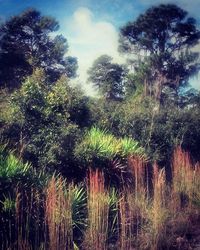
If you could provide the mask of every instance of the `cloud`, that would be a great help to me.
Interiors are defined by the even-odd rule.
[[[67,36],[70,47],[70,54],[78,58],[79,69],[78,71],[79,77],[78,81],[83,83],[84,87],[87,91],[91,92],[91,87],[85,84],[87,80],[87,72],[88,68],[92,66],[93,61],[98,57],[103,54],[107,54],[113,57],[115,62],[123,62],[123,58],[119,56],[118,51],[118,32],[114,26],[110,22],[96,21],[94,16],[92,12],[87,8],[80,7],[76,10],[71,18],[67,23],[69,28]]]
[[[118,52],[118,31],[112,23],[108,21],[100,21],[96,19],[93,13],[89,8],[81,7],[76,10],[66,23],[65,20],[65,27],[62,31],[63,35],[64,33],[68,39],[69,44],[70,48],[69,54],[78,58],[78,63],[79,67],[78,72],[79,77],[74,82],[81,84],[86,93],[92,95],[95,93],[93,87],[86,82],[88,77],[87,72],[96,58],[103,54],[107,54],[113,57],[114,61],[118,63],[124,63],[126,58],[121,56]],[[199,89],[200,89],[199,82],[200,77],[191,79],[191,85]],[[140,0],[146,3],[151,1],[149,0]],[[195,50],[199,52],[199,46],[196,46]],[[166,2],[165,0],[161,2]]]

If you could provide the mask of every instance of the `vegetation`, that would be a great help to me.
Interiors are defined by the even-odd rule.
[[[124,86],[126,81],[127,71],[125,67],[125,66],[114,63],[111,62],[112,58],[106,55],[102,55],[94,61],[92,67],[88,70],[89,78],[88,80],[94,84],[100,91],[100,92],[105,98],[109,100],[113,100],[122,99],[124,96]]]
[[[0,62],[1,94],[0,105],[1,109],[0,186],[0,248],[21,250],[46,249],[54,250],[77,249],[139,249],[143,250],[168,249],[196,249],[200,243],[200,125],[200,93],[196,90],[189,88],[189,78],[199,70],[198,53],[193,52],[193,47],[199,43],[200,33],[193,18],[187,18],[187,13],[175,5],[167,4],[150,8],[136,20],[122,27],[120,33],[120,50],[124,53],[137,51],[141,58],[129,57],[126,65],[120,65],[112,62],[112,58],[105,54],[96,59],[88,72],[89,80],[99,89],[99,97],[87,97],[79,87],[73,85],[70,79],[76,75],[77,63],[74,57],[64,57],[68,47],[66,38],[51,35],[58,29],[58,23],[54,18],[43,16],[36,10],[31,9],[2,23],[0,27]]]
[[[4,194],[1,199],[1,209],[3,216],[1,222],[1,235],[5,237],[3,241],[2,248],[21,249],[67,249],[75,249],[79,246],[82,249],[93,249],[94,245],[96,249],[107,249],[111,247],[122,249],[131,249],[135,247],[138,249],[165,249],[173,246],[177,248],[184,247],[183,250],[196,245],[192,237],[188,238],[190,234],[195,235],[194,228],[198,226],[199,211],[200,171],[199,165],[192,165],[188,153],[178,148],[174,153],[172,185],[167,184],[164,168],[159,170],[158,165],[154,165],[153,172],[153,178],[151,184],[153,193],[147,187],[147,181],[145,172],[146,166],[139,160],[132,160],[130,166],[136,170],[132,172],[134,182],[130,185],[117,190],[114,193],[109,191],[109,186],[106,187],[104,176],[102,171],[90,169],[86,183],[86,193],[82,187],[72,184],[67,184],[65,180],[58,176],[46,177],[46,182],[43,182],[43,187],[40,191],[38,187],[27,182],[25,191],[21,185],[26,183],[24,179],[20,178],[17,188],[9,187],[9,192],[12,190],[13,194],[9,193],[5,193],[6,185],[1,187]],[[5,181],[10,175],[8,170],[7,177],[3,176]],[[37,178],[41,180],[42,176],[38,174]],[[109,225],[110,221],[112,224],[110,230]],[[6,155],[1,159],[6,160]]]
[[[193,18],[187,17],[187,12],[172,4],[162,5],[154,7],[148,9],[145,14],[141,14],[135,22],[130,22],[121,29],[121,39],[120,50],[126,53],[132,52],[144,55],[142,60],[138,60],[138,67],[144,72],[143,80],[143,84],[145,84],[145,92],[151,94],[161,103],[162,93],[166,87],[177,92],[180,87],[186,85],[190,76],[198,71],[199,68],[198,53],[195,53],[190,49],[198,43],[200,36],[200,31],[195,27],[196,22]],[[149,71],[149,67],[152,69]]]
[[[34,9],[29,9],[17,16],[15,16],[0,25],[0,42],[1,46],[0,59],[0,86],[6,87],[12,89],[20,86],[24,78],[31,74],[36,67],[42,67],[48,75],[50,81],[55,82],[63,73],[69,77],[72,77],[76,75],[77,61],[75,57],[65,57],[65,53],[67,52],[68,48],[67,40],[62,35],[58,35],[53,38],[51,34],[59,29],[59,24],[54,18],[46,16],[42,16],[40,12]]]

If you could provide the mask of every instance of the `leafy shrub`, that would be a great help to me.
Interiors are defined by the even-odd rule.
[[[87,98],[84,97],[80,89],[70,87],[68,81],[65,77],[62,77],[53,85],[48,84],[48,80],[43,70],[39,69],[36,69],[31,76],[26,79],[19,90],[13,93],[9,104],[12,112],[12,119],[3,127],[2,136],[4,141],[9,141],[9,145],[17,147],[18,154],[25,160],[29,161],[36,167],[45,168],[53,173],[56,170],[61,172],[70,178],[74,173],[74,168],[76,164],[74,159],[73,152],[76,142],[80,139],[81,129],[87,125],[89,121],[89,111],[87,107]]]
[[[114,160],[116,156],[118,158],[124,159],[131,155],[136,155],[141,157],[141,158],[145,157],[145,153],[143,148],[139,146],[138,142],[130,138],[117,138],[105,130],[101,130],[95,127],[92,127],[86,134],[83,140],[76,148],[76,155],[81,158],[87,162],[91,162],[96,158],[102,159],[105,160]]]

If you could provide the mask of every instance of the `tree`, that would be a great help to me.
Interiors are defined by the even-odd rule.
[[[67,40],[61,35],[53,36],[53,32],[58,31],[59,27],[58,22],[54,18],[46,16],[42,16],[40,12],[34,9],[30,9],[17,16],[16,15],[0,25],[0,86],[2,87],[15,88],[20,86],[25,77],[32,74],[33,70],[37,67],[42,67],[49,78],[50,82],[54,82],[59,78],[62,73],[69,77],[73,77],[76,75],[77,63],[76,58],[70,57],[65,57],[68,47]]]
[[[124,93],[124,87],[125,79],[127,72],[127,71],[123,65],[115,64],[117,63],[112,63],[112,57],[105,55],[101,56],[95,60],[92,66],[88,71],[89,76],[88,80],[94,84],[94,86],[98,87],[101,93],[106,99],[113,100],[121,99],[123,97]]]
[[[198,72],[200,65],[198,58],[199,54],[191,51],[192,47],[198,44],[200,37],[200,32],[197,28],[195,19],[191,18],[187,18],[187,12],[183,10],[175,5],[169,4],[166,5],[162,4],[158,6],[149,8],[145,13],[140,15],[135,22],[130,22],[120,29],[120,51],[124,53],[129,53],[138,54],[140,57],[140,66],[142,60],[144,68],[144,64],[148,65],[151,71],[151,76],[152,82],[148,80],[149,76],[150,75],[144,74],[144,82],[152,91],[156,100],[160,101],[164,86],[168,86],[177,91],[181,86],[185,86],[188,82],[190,76]],[[149,74],[149,70],[145,71]]]
[[[80,140],[81,130],[87,126],[89,121],[89,113],[87,103],[87,98],[84,97],[80,89],[70,87],[66,78],[62,76],[55,84],[49,87],[49,84],[43,69],[36,69],[31,76],[24,81],[20,89],[16,90],[12,95],[10,103],[10,109],[12,113],[12,119],[4,127],[2,133],[2,137],[5,141],[9,141],[11,147],[17,148],[18,153],[23,159],[32,162],[34,166],[45,167],[49,170],[59,170],[64,174],[73,175],[75,170],[75,161],[73,155],[73,150],[77,141]]]

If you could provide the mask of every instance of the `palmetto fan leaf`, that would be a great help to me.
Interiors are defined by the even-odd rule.
[[[72,220],[73,228],[79,229],[80,231],[87,226],[86,225],[85,219],[87,207],[87,197],[85,188],[82,186],[72,186]]]
[[[145,158],[145,153],[143,148],[139,146],[138,142],[130,138],[117,138],[105,130],[101,130],[95,127],[92,127],[86,134],[81,144],[78,145],[76,149],[76,155],[79,157],[83,158],[87,161],[91,161],[95,158],[111,160],[113,160],[117,157],[118,158],[127,158],[127,157],[132,155],[136,155],[142,158]]]
[[[139,142],[136,141],[130,138],[126,137],[122,139],[120,139],[121,151],[122,156],[126,157],[132,155],[136,155],[142,158],[146,158],[146,156],[144,150],[140,145],[139,147]]]
[[[29,170],[30,168],[30,164],[26,163],[22,163],[19,159],[16,158],[12,152],[11,152],[6,156],[3,151],[3,145],[0,150],[1,155],[0,156],[0,178],[11,178],[19,174],[24,175],[22,174],[26,174]]]

